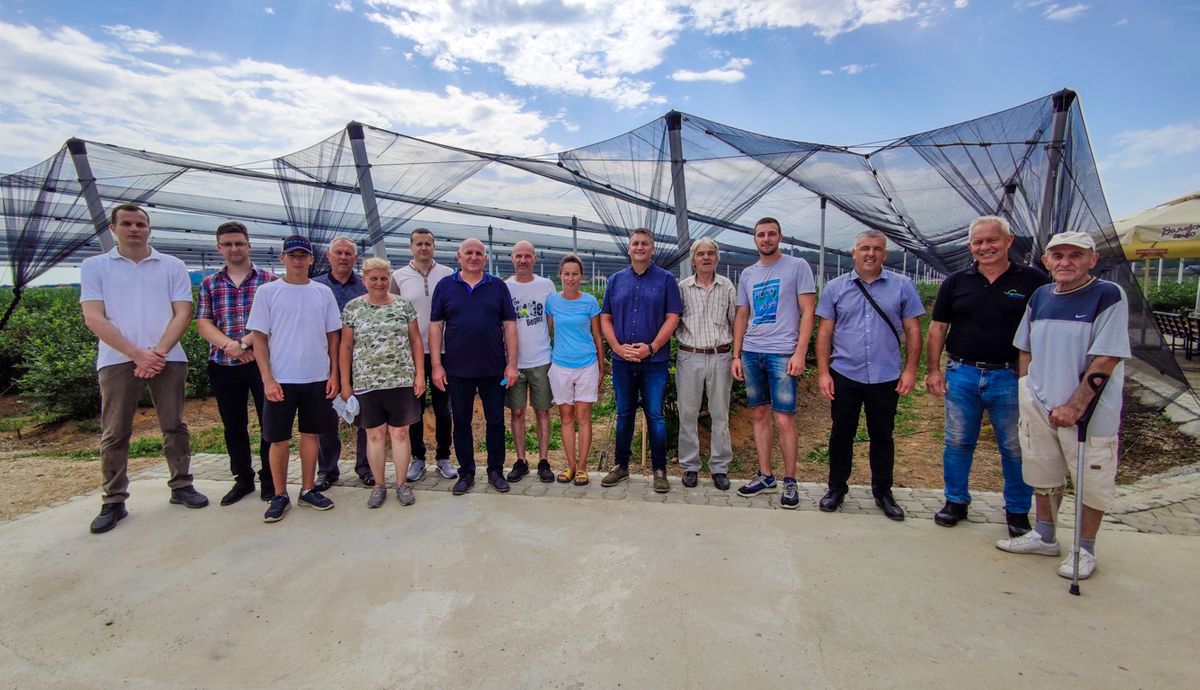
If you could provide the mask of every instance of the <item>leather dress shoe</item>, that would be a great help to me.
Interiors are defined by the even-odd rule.
[[[338,475],[330,475],[323,473],[319,473],[316,477],[312,489],[320,493],[328,491],[331,487],[338,479]]]
[[[728,491],[731,485],[726,473],[714,473],[712,476],[712,480],[715,488],[722,491]]]
[[[101,533],[106,532],[114,528],[119,521],[128,515],[123,502],[113,503],[103,504],[100,513],[92,522],[89,529],[93,533]]]
[[[934,514],[934,520],[936,524],[947,527],[952,527],[962,520],[966,518],[968,511],[968,505],[947,500],[943,508]]]
[[[487,471],[488,483],[492,485],[498,492],[504,493],[509,491],[510,489],[509,483],[505,480],[503,473],[500,471]]]
[[[367,473],[360,476],[360,480],[363,485],[369,487],[374,487],[376,484],[376,480],[371,473]]]
[[[692,471],[684,471],[682,478],[682,485],[688,488],[692,488],[698,486],[698,472]]]
[[[846,493],[841,491],[829,490],[822,498],[819,503],[820,510],[824,512],[834,512],[840,507],[844,500]]]
[[[518,482],[530,472],[529,465],[526,460],[517,460],[508,474],[507,479],[508,482]]]
[[[458,479],[452,488],[452,495],[462,495],[468,492],[474,483],[474,476],[461,473],[459,473]]]
[[[885,516],[891,520],[900,521],[905,520],[905,512],[896,502],[890,491],[875,496],[875,502],[877,506],[881,508]]]
[[[253,493],[255,489],[253,482],[246,482],[236,481],[228,493],[221,498],[220,503],[223,506],[231,505],[239,501],[244,497]]]
[[[1028,513],[1015,513],[1006,511],[1006,520],[1009,533],[1011,538],[1016,538],[1032,530]]]

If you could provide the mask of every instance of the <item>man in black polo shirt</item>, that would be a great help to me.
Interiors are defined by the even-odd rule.
[[[488,481],[497,491],[508,492],[509,486],[503,475],[505,455],[503,402],[505,389],[512,386],[518,378],[516,315],[508,288],[502,280],[483,271],[487,258],[485,247],[478,239],[468,238],[461,243],[457,253],[460,270],[438,282],[432,295],[429,340],[433,385],[449,392],[453,420],[453,433],[455,452],[460,466],[457,481],[452,490],[453,495],[465,494],[474,483],[475,465],[472,423],[476,393],[481,400],[486,426],[487,466]]]
[[[928,393],[945,398],[945,445],[943,460],[946,505],[934,517],[936,523],[950,528],[966,517],[971,499],[968,489],[969,475],[985,409],[995,432],[1004,480],[1004,495],[1009,535],[1015,537],[1028,532],[1032,490],[1023,480],[1018,429],[1017,353],[1011,342],[1033,291],[1050,280],[1040,270],[1011,262],[1008,255],[1013,239],[1007,220],[996,216],[981,216],[969,226],[968,245],[976,263],[949,276],[940,287],[932,313],[926,350],[928,373],[926,383]],[[940,369],[943,346],[949,351],[945,375]]]

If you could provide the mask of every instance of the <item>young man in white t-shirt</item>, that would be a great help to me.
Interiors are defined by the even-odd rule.
[[[159,253],[148,244],[151,231],[149,214],[135,204],[120,204],[111,213],[111,229],[116,240],[116,248],[84,261],[81,266],[81,304],[85,323],[99,340],[97,366],[101,397],[101,465],[103,480],[102,510],[91,524],[91,533],[107,532],[126,516],[125,501],[128,496],[127,462],[133,419],[141,393],[148,386],[163,435],[163,451],[170,469],[171,503],[196,508],[207,506],[209,500],[193,488],[190,467],[190,436],[182,418],[187,361],[179,342],[191,318],[191,286],[186,267],[179,259]]]
[[[513,245],[511,257],[515,273],[506,280],[517,317],[519,379],[506,391],[505,404],[510,410],[511,426],[517,459],[507,477],[509,482],[516,482],[530,472],[526,454],[526,409],[530,403],[534,409],[539,461],[537,471],[540,480],[545,483],[553,482],[555,477],[548,460],[548,445],[550,425],[550,412],[553,402],[549,379],[551,359],[551,342],[545,311],[546,299],[557,291],[552,281],[532,273],[537,251],[530,241],[522,240]]]
[[[266,522],[279,522],[290,507],[286,484],[293,421],[297,416],[300,435],[301,485],[298,503],[320,510],[333,508],[333,501],[313,489],[320,435],[337,428],[337,419],[331,403],[339,388],[338,351],[341,324],[340,313],[332,291],[326,286],[309,279],[308,272],[313,262],[312,246],[308,239],[297,235],[285,239],[281,258],[286,271],[283,279],[262,286],[257,290],[246,327],[254,333],[256,358],[261,373],[266,400],[262,417],[262,435],[270,444],[270,464],[276,493],[264,516]]]
[[[429,351],[429,327],[433,292],[439,281],[455,273],[453,268],[435,261],[435,238],[429,230],[417,227],[410,235],[410,248],[413,259],[392,273],[392,292],[410,301],[416,309],[425,355],[424,370],[427,378],[426,387],[434,414],[435,428],[435,460],[438,471],[447,479],[456,478],[458,473],[450,459],[452,432],[452,419],[449,394],[433,385],[431,378],[432,362]],[[427,460],[423,418],[427,399],[423,394],[419,399],[422,418],[409,426],[409,437],[413,456],[407,475],[409,482],[417,482],[425,475]]]

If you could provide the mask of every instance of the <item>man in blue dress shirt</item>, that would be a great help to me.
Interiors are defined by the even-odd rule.
[[[602,335],[612,350],[612,380],[617,409],[616,436],[614,455],[616,466],[602,480],[602,486],[610,487],[628,478],[635,414],[640,401],[646,420],[654,476],[653,487],[657,493],[669,492],[666,470],[666,422],[663,413],[664,396],[669,374],[670,340],[679,322],[683,307],[678,285],[672,274],[652,263],[654,250],[653,237],[649,230],[640,228],[630,232],[628,251],[632,265],[609,278],[600,314]]]
[[[845,499],[851,470],[854,439],[861,409],[865,408],[870,443],[869,454],[872,477],[872,492],[876,503],[890,520],[903,520],[905,515],[892,496],[894,456],[893,427],[899,396],[911,393],[915,386],[922,341],[919,317],[926,312],[912,280],[883,268],[887,253],[887,237],[877,230],[866,230],[857,235],[853,250],[854,270],[827,283],[815,312],[820,320],[816,346],[819,390],[831,402],[830,461],[828,491],[818,505],[825,512],[835,511]],[[901,330],[907,350],[901,365]]]

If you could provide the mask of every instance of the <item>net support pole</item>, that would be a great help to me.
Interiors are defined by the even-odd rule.
[[[683,156],[681,130],[682,116],[680,112],[672,110],[665,115],[666,120],[671,161],[671,177],[674,196],[674,205],[678,245],[678,251],[685,253],[690,250],[690,237],[688,225],[688,211],[684,167],[685,160]],[[679,263],[679,271],[681,278],[692,274],[691,262],[686,260]]]
[[[1052,96],[1054,109],[1050,140],[1046,145],[1047,155],[1047,170],[1041,203],[1038,233],[1034,243],[1034,253],[1040,255],[1045,244],[1053,233],[1058,189],[1058,181],[1064,148],[1067,117],[1076,96],[1075,92],[1065,89]]]
[[[71,157],[86,205],[102,250],[106,252],[111,250],[115,244],[96,184],[96,180],[91,169],[84,141],[72,138],[66,144]]]
[[[346,128],[350,141],[357,174],[357,182],[359,194],[363,207],[368,229],[367,242],[371,244],[373,255],[386,259],[387,253],[371,172],[371,167],[365,146],[365,137],[362,124],[351,122]]]
[[[578,253],[577,235],[578,229],[578,222],[577,218],[574,214],[571,219],[572,241],[572,253],[577,255]]]
[[[494,249],[493,226],[489,224],[487,229],[488,239],[488,272],[495,276],[494,259]]]
[[[823,288],[825,283],[826,242],[826,222],[827,198],[822,196],[820,200],[820,217],[819,240],[820,249],[819,260],[819,271],[817,283],[818,288]]]
[[[902,250],[902,273],[907,276],[908,275],[907,270],[908,259],[907,250]],[[839,260],[839,269],[840,267],[840,258]]]

